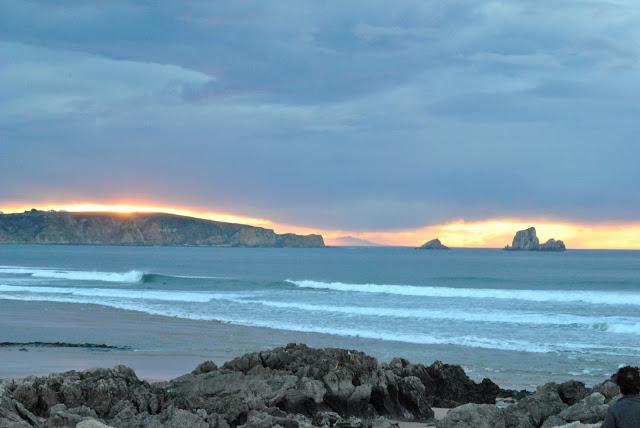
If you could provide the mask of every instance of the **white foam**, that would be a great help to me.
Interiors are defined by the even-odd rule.
[[[296,281],[292,280],[286,281],[300,288],[331,290],[345,292],[374,293],[421,297],[459,298],[480,299],[502,299],[544,302],[579,302],[592,304],[621,305],[627,305],[640,306],[640,293],[629,291],[614,291],[552,290],[508,289],[492,289],[458,288],[408,285],[358,284],[335,282],[323,282],[307,280]]]
[[[619,328],[623,332],[640,334],[640,320],[620,317],[589,317],[566,314],[555,314],[528,312],[504,311],[485,311],[477,310],[473,312],[449,309],[445,310],[392,308],[352,306],[322,305],[258,300],[242,300],[237,303],[255,303],[268,307],[316,312],[341,313],[339,314],[384,317],[426,319],[435,320],[451,320],[469,322],[489,322],[540,325],[558,325],[573,326],[605,331],[612,331]]]
[[[134,270],[122,273],[114,272],[87,271],[71,270],[67,270],[52,268],[29,268],[4,266],[0,268],[0,274],[10,274],[29,275],[35,278],[66,279],[70,280],[85,281],[119,282],[128,283],[134,283],[142,281],[145,272]]]
[[[0,292],[5,293],[18,293],[60,295],[101,298],[166,301],[181,302],[205,303],[212,300],[233,299],[240,299],[242,295],[235,294],[213,293],[183,291],[143,290],[98,288],[79,288],[59,287],[13,286],[0,284]]]
[[[637,335],[640,334],[640,325],[636,324],[608,324],[605,330],[612,333],[629,334],[633,334]]]
[[[166,302],[201,302],[218,299],[235,301],[243,296],[230,294],[190,293],[199,297],[176,296],[175,292],[168,292],[172,295],[154,294],[149,298],[130,301],[117,300],[117,297],[132,298],[131,294],[119,292],[132,290],[121,290],[99,289],[104,291],[93,292],[94,289],[79,289],[90,292],[78,294],[65,292],[69,289],[49,287],[36,287],[57,290],[59,293],[19,293],[15,288],[37,288],[35,287],[9,287],[15,294],[1,294],[0,299],[27,301],[65,302],[79,304],[93,304],[120,309],[142,312],[150,314],[196,320],[212,320],[247,326],[261,327],[300,332],[326,334],[396,342],[429,345],[453,345],[477,348],[539,353],[573,351],[615,355],[619,356],[625,354],[636,356],[640,353],[640,348],[627,348],[600,346],[587,343],[536,343],[520,340],[486,338],[472,335],[450,336],[442,337],[418,333],[412,334],[353,328],[344,328],[267,320],[249,319],[218,314],[211,314],[197,310],[182,308]],[[7,290],[6,286],[0,285],[0,292]]]

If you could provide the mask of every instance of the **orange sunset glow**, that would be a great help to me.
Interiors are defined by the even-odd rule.
[[[0,207],[0,211],[7,213],[23,212],[32,209],[77,212],[91,212],[140,213],[160,212],[201,218],[218,221],[245,224],[273,229],[279,233],[288,232],[302,234],[320,233],[328,245],[335,245],[340,237],[351,236],[382,245],[401,246],[417,246],[433,238],[439,238],[450,247],[489,248],[500,248],[510,244],[515,231],[534,225],[542,242],[550,238],[562,239],[570,249],[640,249],[640,223],[601,223],[593,224],[545,219],[503,218],[474,221],[458,220],[446,223],[401,230],[357,231],[338,229],[324,229],[306,225],[293,225],[262,218],[194,208],[166,206],[162,204],[151,204],[127,202],[109,203],[82,202],[82,203],[11,204]]]

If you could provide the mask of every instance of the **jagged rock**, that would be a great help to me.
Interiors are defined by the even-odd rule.
[[[549,239],[547,242],[541,245],[537,236],[536,229],[533,227],[518,231],[513,238],[512,244],[505,247],[506,250],[519,251],[565,251],[566,249],[564,242],[560,240]]]
[[[223,369],[199,375],[185,375],[171,381],[166,388],[167,400],[177,407],[189,410],[204,409],[210,414],[220,414],[232,425],[244,424],[250,411],[255,410],[260,411],[273,406],[284,398],[289,390],[300,386],[298,378],[287,372],[260,367],[256,367],[247,373]]]
[[[218,369],[218,367],[214,362],[210,361],[205,361],[197,366],[192,372],[194,375],[207,373]]]
[[[438,239],[433,239],[420,246],[419,249],[434,250],[445,250],[450,248],[442,244],[442,242]]]
[[[364,353],[340,349],[313,349],[297,343],[265,352],[248,354],[230,361],[221,368],[210,362],[203,362],[191,373],[173,380],[152,385],[139,379],[131,369],[121,366],[110,369],[96,369],[53,374],[46,377],[32,377],[0,384],[0,428],[55,427],[70,427],[82,424],[99,427],[103,424],[120,428],[154,428],[169,427],[226,428],[244,425],[248,427],[272,426],[293,427],[321,426],[361,426],[365,428],[387,428],[394,425],[379,416],[386,416],[413,421],[425,421],[433,417],[432,403],[451,405],[473,401],[494,403],[499,388],[486,378],[480,385],[468,378],[461,367],[436,362],[429,367],[402,359],[395,359],[383,365]]]
[[[113,410],[120,401],[129,402],[136,412],[147,411],[153,414],[158,412],[161,407],[161,396],[152,390],[151,386],[147,382],[139,380],[132,369],[122,366],[118,366],[113,369],[93,369],[80,372],[73,371],[64,373],[50,375],[46,377],[30,377],[13,382],[10,386],[12,396],[33,413],[44,417],[48,416],[49,408],[60,403],[65,404],[68,408],[86,406],[94,410],[100,418],[113,416]]]
[[[267,428],[279,426],[285,428],[311,428],[313,425],[309,419],[301,415],[288,414],[275,411],[267,412],[261,412],[253,411],[248,414],[247,423],[238,427],[249,428]]]
[[[620,395],[620,390],[617,384],[610,380],[608,380],[600,384],[595,385],[591,390],[594,392],[598,392],[602,394],[605,398],[605,403],[608,403]]]
[[[541,427],[542,428],[551,428],[560,426],[568,424],[567,423],[567,421],[566,421],[557,415],[553,415],[548,418],[545,421]]]
[[[97,420],[88,418],[90,419],[85,419],[78,423],[75,427],[76,428],[113,428],[112,426],[108,425],[105,424]]]
[[[595,392],[586,398],[562,411],[559,415],[561,418],[568,422],[578,421],[584,423],[593,423],[604,420],[608,407],[605,403],[605,398],[602,394]]]
[[[478,384],[474,382],[467,376],[462,367],[455,365],[445,364],[439,361],[435,361],[431,366],[426,367],[426,371],[434,382],[433,387],[433,407],[452,407],[451,402],[455,405],[467,403],[488,404],[494,404],[499,391],[499,387],[489,379],[485,378]]]
[[[504,412],[505,420],[507,428],[534,428],[539,427],[550,417],[558,414],[568,406],[562,401],[557,391],[557,385],[553,384],[549,384],[542,387],[535,393],[506,408]]]
[[[569,405],[572,405],[585,398],[588,394],[587,389],[584,384],[584,383],[573,380],[571,380],[558,385],[558,393],[563,402]]]
[[[455,408],[449,412],[445,418],[436,422],[436,428],[506,428],[505,421],[503,414],[493,405],[487,404],[476,404],[470,403]]]
[[[0,382],[0,428],[27,428],[40,427],[41,425],[37,417],[28,410],[23,404],[11,397],[6,384]]]
[[[285,392],[284,396],[277,404],[278,407],[288,412],[302,414],[310,416],[316,413],[317,409],[322,405],[326,392],[326,390],[323,383],[314,379],[302,378],[297,385],[296,388],[290,389]]]
[[[530,227],[530,228],[516,232],[510,247],[507,247],[507,249],[514,250],[526,250],[531,251],[538,250],[540,246],[539,240],[537,236],[536,230],[534,227]]]
[[[540,245],[539,250],[542,251],[550,251],[559,252],[566,251],[566,247],[563,241],[561,240],[550,239],[544,243]]]
[[[69,412],[64,404],[58,404],[49,409],[49,418],[45,421],[44,428],[59,428],[74,427],[80,422],[84,419],[82,416]]]

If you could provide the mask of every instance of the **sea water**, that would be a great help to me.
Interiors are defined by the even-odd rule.
[[[5,245],[0,246],[0,299],[101,305],[115,308],[197,320],[216,320],[235,324],[291,331],[333,335],[343,343],[350,338],[376,340],[379,357],[406,356],[423,363],[448,358],[481,375],[498,376],[512,385],[523,385],[515,377],[573,377],[587,381],[606,378],[621,364],[640,364],[640,251],[569,251],[565,253],[509,252],[495,249],[454,249],[447,251],[427,251],[408,248],[342,248],[296,249],[178,247],[125,247]]]

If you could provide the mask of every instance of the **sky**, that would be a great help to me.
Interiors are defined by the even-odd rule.
[[[640,248],[640,62],[640,3],[635,0],[444,1],[440,0],[322,2],[288,1],[46,1],[6,0],[0,3],[0,208],[122,204],[206,213],[282,229],[371,238],[383,243],[416,244],[463,223],[468,231],[497,224],[495,231],[536,222],[549,232],[572,237],[589,233],[589,246]],[[451,236],[455,243],[474,246],[489,243],[475,235],[463,238]],[[605,235],[617,232],[615,243]]]

